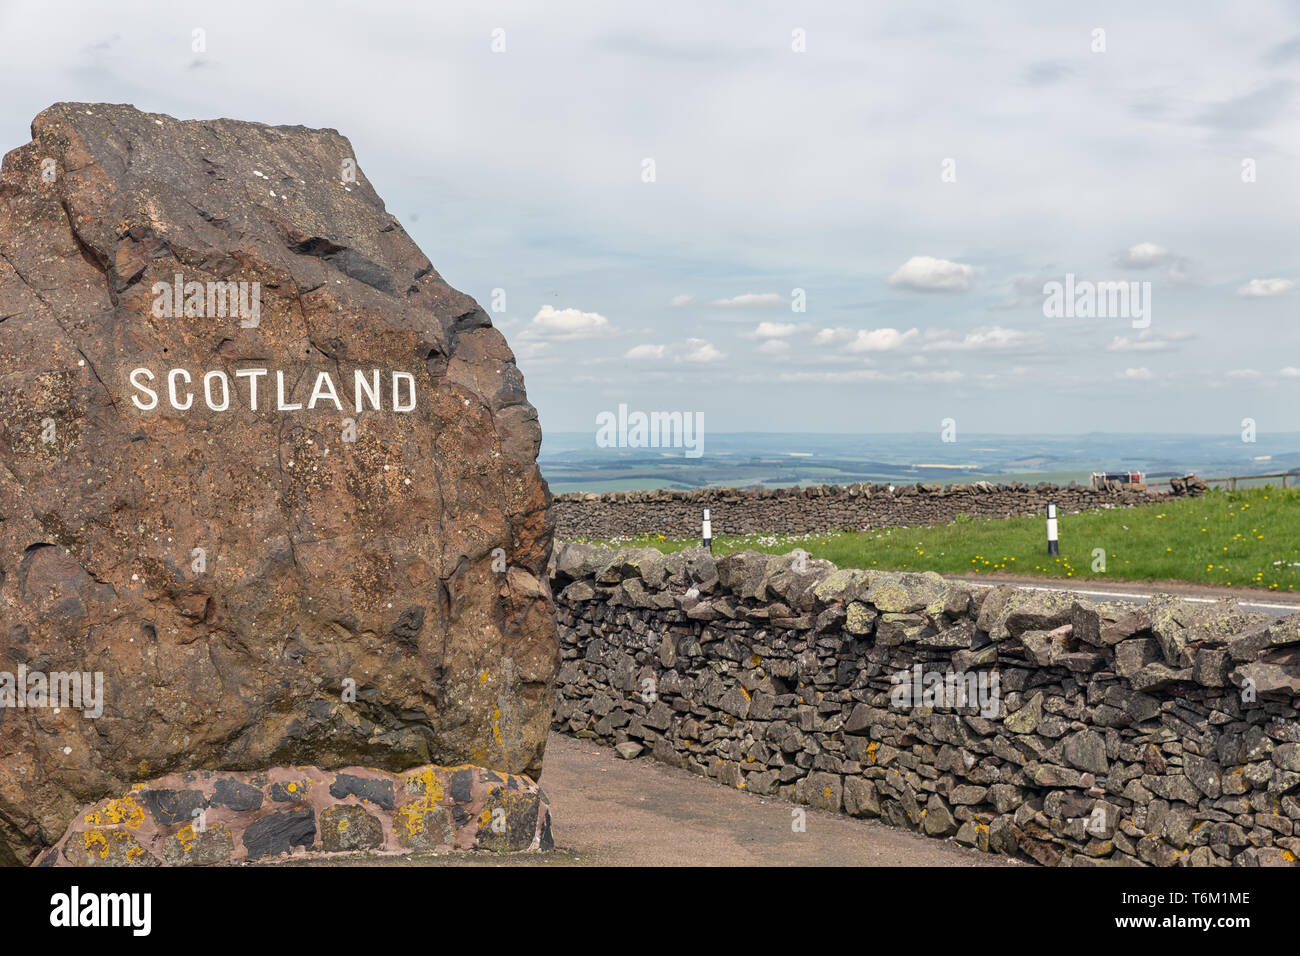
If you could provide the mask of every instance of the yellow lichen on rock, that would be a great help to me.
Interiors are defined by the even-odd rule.
[[[86,824],[95,827],[118,825],[124,825],[132,829],[137,829],[144,823],[144,809],[137,803],[134,794],[122,798],[110,800],[102,808],[88,812],[85,817]]]
[[[87,831],[82,834],[83,844],[88,854],[97,855],[103,859],[107,858],[109,850],[108,840],[103,832],[97,831]]]

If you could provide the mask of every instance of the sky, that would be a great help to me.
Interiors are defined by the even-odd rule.
[[[598,414],[618,408],[703,413],[710,432],[939,432],[948,418],[964,433],[1184,432],[1237,435],[1250,417],[1259,433],[1299,431],[1300,179],[1300,3],[1100,3],[754,2],[365,2],[0,3],[0,151],[26,143],[32,116],[55,101],[118,102],[187,119],[221,117],[338,129],[352,141],[360,168],[446,280],[479,300],[512,345],[545,431],[594,431]],[[1069,278],[1075,292],[1093,283],[1137,283],[1131,308],[1051,309],[1045,289]]]

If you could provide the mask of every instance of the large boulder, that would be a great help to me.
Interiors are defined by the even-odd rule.
[[[0,692],[31,690],[32,674],[84,673],[88,691],[102,674],[102,715],[92,705],[0,707],[0,862],[24,862],[59,838],[80,807],[162,774],[300,764],[330,769],[356,764],[394,772],[425,764],[474,764],[510,773],[539,774],[559,656],[546,568],[552,537],[549,494],[535,463],[541,432],[509,347],[473,299],[449,287],[379,199],[338,132],[230,121],[186,122],[121,106],[58,103],[33,120],[32,142],[6,155],[0,175]]]

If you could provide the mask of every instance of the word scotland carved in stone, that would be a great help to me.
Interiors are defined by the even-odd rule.
[[[350,142],[336,132],[231,121],[185,122],[123,106],[58,103],[33,120],[32,142],[7,154],[0,175],[0,670],[103,674],[102,714],[87,720],[82,710],[0,708],[0,863],[28,862],[60,838],[81,807],[166,773],[359,764],[393,772],[428,764],[472,764],[511,774],[539,774],[550,714],[558,652],[546,567],[551,544],[550,498],[535,462],[541,434],[511,351],[481,308],[443,281],[355,166]]]
[[[1162,595],[1143,606],[1090,602],[1074,594],[999,587],[985,592],[929,573],[840,570],[823,560],[740,552],[716,560],[700,547],[666,555],[652,549],[611,550],[572,542],[558,549],[552,566],[562,650],[554,729],[614,745],[627,756],[642,753],[751,792],[887,823],[1046,865],[1298,865],[1300,833],[1300,615],[1277,619],[1241,612],[1232,601],[1200,606]]]
[[[173,368],[161,377],[145,366],[130,371],[130,382],[134,390],[130,401],[141,411],[152,411],[160,407],[159,390],[164,394],[165,407],[179,412],[202,407],[215,412],[227,412],[232,406],[231,377],[240,381],[243,390],[234,394],[236,406],[252,411],[297,412],[305,408],[309,411],[332,405],[336,411],[384,411],[384,392],[378,369],[369,373],[359,369],[354,372],[355,389],[349,407],[340,399],[334,377],[327,371],[316,371],[308,399],[293,400],[294,383],[309,377],[303,370],[291,374],[288,386],[284,370],[272,372],[265,368],[235,368],[230,375],[219,369],[201,374],[201,405],[196,405],[195,377],[187,369]],[[391,376],[391,403],[387,409],[399,413],[409,413],[416,409],[415,375],[395,371]],[[269,377],[274,381],[274,399],[259,392],[260,381]],[[155,389],[151,383],[163,377],[166,384]]]

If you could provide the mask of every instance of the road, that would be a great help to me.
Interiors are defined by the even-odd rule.
[[[1192,603],[1213,603],[1224,598],[1236,598],[1241,609],[1250,612],[1259,612],[1281,616],[1300,612],[1300,595],[1285,593],[1270,594],[1253,589],[1228,589],[1174,582],[1141,583],[1137,582],[1122,582],[1114,586],[1101,585],[1094,580],[1047,584],[1042,577],[993,575],[977,577],[961,576],[944,576],[951,580],[982,587],[990,587],[1006,584],[1033,590],[1071,591],[1094,600],[1105,601],[1126,601],[1140,605],[1159,593],[1170,593]]]

